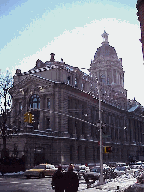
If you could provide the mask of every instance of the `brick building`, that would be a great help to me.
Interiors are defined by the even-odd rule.
[[[105,31],[102,35],[103,39],[102,46],[97,49],[94,58],[91,62],[89,70],[90,74],[88,75],[84,73],[77,67],[70,66],[61,60],[60,62],[54,60],[55,53],[51,53],[50,61],[43,62],[39,60],[36,61],[35,67],[27,72],[21,73],[21,69],[17,69],[14,78],[14,84],[10,92],[13,98],[11,114],[11,125],[19,128],[20,133],[13,135],[11,139],[7,140],[7,147],[9,151],[13,151],[14,146],[17,147],[18,156],[25,155],[27,164],[26,167],[30,167],[41,162],[49,162],[54,164],[63,163],[61,164],[76,163],[94,163],[99,162],[99,128],[96,126],[99,119],[99,105],[97,83],[96,77],[99,79],[100,87],[102,110],[102,122],[106,124],[103,127],[103,146],[112,146],[113,152],[108,154],[103,153],[104,162],[115,161],[126,161],[143,158],[144,142],[143,133],[144,125],[143,127],[144,120],[142,116],[143,107],[136,100],[127,100],[127,90],[124,89],[124,73],[122,65],[122,59],[117,57],[117,53],[113,47],[109,45],[108,39],[108,35]],[[24,115],[27,111],[31,111],[35,117],[35,122],[31,124],[24,123]],[[0,146],[2,149],[2,142]]]
[[[144,0],[138,0],[136,6],[136,7],[138,11],[137,14],[139,22],[140,21],[141,35],[141,40],[140,40],[142,44],[142,45],[143,59],[144,57]]]

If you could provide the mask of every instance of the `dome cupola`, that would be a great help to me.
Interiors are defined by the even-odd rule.
[[[115,47],[110,46],[108,41],[108,37],[109,33],[108,35],[104,29],[104,33],[101,35],[103,38],[102,46],[98,48],[94,56],[94,60],[95,59],[101,56],[106,57],[108,57],[117,58],[117,54],[114,48]]]

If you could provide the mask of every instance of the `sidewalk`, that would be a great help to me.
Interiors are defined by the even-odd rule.
[[[19,171],[21,172],[18,172],[14,173],[16,172],[12,173],[6,173],[2,176],[1,172],[0,174],[0,177],[16,177],[23,176],[23,173],[25,172]]]
[[[92,184],[90,188],[84,190],[87,192],[109,192],[107,191],[112,192],[117,192],[115,191],[120,192],[125,190],[123,189],[126,189],[131,185],[135,184],[137,180],[135,180],[137,179],[130,176],[128,177],[121,177],[114,179],[109,182],[106,183],[102,185],[97,185],[97,183]]]

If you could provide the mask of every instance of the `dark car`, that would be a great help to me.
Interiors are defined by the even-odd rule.
[[[93,180],[94,183],[96,180],[99,180],[100,174],[100,167],[94,167],[90,169],[90,172],[88,172],[84,173],[84,178],[86,182],[89,182],[89,180]]]
[[[100,174],[101,171],[100,166],[96,166],[92,168],[91,167],[90,172],[85,173],[84,176],[85,181],[88,182],[91,180],[93,180],[94,183],[96,180],[99,180]],[[103,167],[103,177],[104,179],[108,179],[114,177],[112,175],[112,171],[110,167]]]

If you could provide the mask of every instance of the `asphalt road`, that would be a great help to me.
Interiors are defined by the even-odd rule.
[[[37,178],[26,179],[26,178],[22,176],[16,177],[15,178],[11,177],[3,176],[5,177],[0,177],[0,192],[39,192],[54,192],[51,187],[51,177],[47,177],[39,179]],[[87,187],[87,186],[84,180],[80,180],[79,183],[80,183],[79,187],[79,191],[82,191],[86,189]]]
[[[0,192],[37,192],[39,191],[44,192],[48,191],[49,192],[54,192],[51,187],[51,178],[49,177],[44,178],[40,179],[36,178],[26,179],[26,178],[22,176],[20,177],[15,178],[7,177],[1,177],[0,180]]]

